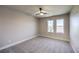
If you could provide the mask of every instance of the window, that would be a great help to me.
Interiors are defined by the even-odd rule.
[[[55,20],[48,20],[48,24],[47,22],[48,28],[48,32],[60,33],[64,33],[64,19],[57,19]]]
[[[48,32],[54,32],[54,27],[53,29],[54,21],[52,20],[48,20]]]
[[[62,19],[57,19],[56,22],[56,33],[64,33],[64,20]]]

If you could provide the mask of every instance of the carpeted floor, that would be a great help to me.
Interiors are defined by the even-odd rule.
[[[73,53],[73,51],[71,47],[68,42],[63,41],[54,39],[52,39],[44,37],[35,37],[37,38],[33,38],[32,40],[29,40],[17,45],[3,50],[1,51],[0,52],[5,53]]]

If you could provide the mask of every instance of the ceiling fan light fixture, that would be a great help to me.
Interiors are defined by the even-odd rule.
[[[42,13],[40,13],[40,15],[45,15]]]
[[[39,8],[39,11],[35,12],[34,15],[37,16],[41,16],[46,14],[48,13],[41,8]]]

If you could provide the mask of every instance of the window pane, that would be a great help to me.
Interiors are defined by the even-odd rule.
[[[48,20],[48,32],[54,32],[53,27],[53,20]]]
[[[64,30],[63,29],[65,28],[61,27],[57,27],[57,31],[55,32],[60,33],[64,33]]]
[[[62,19],[58,19],[57,21],[56,19],[57,25],[58,26],[64,26],[64,20]]]
[[[59,19],[57,20],[56,21],[56,33],[64,33],[64,19]]]

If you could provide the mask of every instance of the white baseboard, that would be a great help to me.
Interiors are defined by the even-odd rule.
[[[44,35],[40,35],[39,33],[39,36],[41,36],[49,38],[53,38],[53,39],[55,38]],[[64,40],[60,39],[60,40],[69,42],[69,40]]]
[[[78,53],[77,52],[74,47],[73,47],[71,43],[70,44],[74,52],[74,53]]]
[[[27,40],[29,40],[38,36],[40,35],[34,35],[29,37],[28,37],[22,40],[12,43],[8,45],[6,45],[0,48],[0,50],[2,50],[10,47],[21,43]]]

